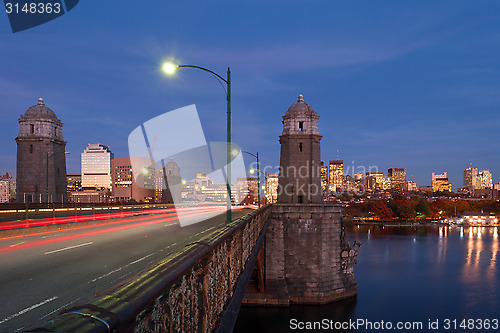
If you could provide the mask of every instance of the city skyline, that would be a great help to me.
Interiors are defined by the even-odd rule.
[[[447,172],[454,189],[462,183],[463,171],[471,163],[480,170],[491,170],[494,184],[499,182],[500,167],[499,144],[494,135],[499,122],[496,110],[500,104],[497,97],[500,50],[493,41],[500,32],[500,27],[494,15],[500,5],[488,1],[488,11],[473,4],[459,4],[449,1],[435,6],[431,15],[426,5],[394,3],[383,8],[374,4],[364,4],[361,9],[356,4],[319,2],[314,4],[298,2],[288,6],[278,2],[259,7],[252,2],[222,7],[221,3],[201,4],[194,11],[179,3],[171,6],[152,3],[149,8],[129,8],[133,4],[122,4],[124,11],[137,13],[133,16],[105,18],[89,4],[83,3],[60,19],[21,33],[4,35],[0,41],[3,50],[0,85],[3,104],[0,140],[4,146],[1,156],[0,173],[15,173],[17,120],[41,96],[64,123],[69,173],[77,171],[80,163],[78,155],[88,142],[101,142],[111,147],[118,156],[127,156],[126,138],[133,128],[159,114],[193,103],[197,105],[208,141],[222,141],[225,123],[225,102],[222,90],[211,77],[187,70],[166,78],[160,71],[162,61],[169,59],[180,62],[204,65],[222,73],[229,65],[233,73],[233,141],[249,151],[259,151],[262,165],[279,166],[279,141],[281,116],[300,93],[321,116],[322,160],[335,159],[337,149],[345,165],[365,166],[376,165],[381,172],[394,167],[405,167],[419,185],[430,185],[432,172]],[[303,25],[297,26],[281,24],[294,15],[298,6],[303,12]],[[234,31],[221,30],[222,24],[213,24],[213,16],[226,15]],[[168,10],[177,12],[166,20],[155,20]],[[10,30],[5,16],[0,22],[0,31]],[[114,11],[111,4],[102,4],[101,13]],[[164,22],[150,28],[145,21]],[[199,26],[207,27],[201,34]]]

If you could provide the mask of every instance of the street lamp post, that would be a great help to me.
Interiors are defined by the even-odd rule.
[[[162,66],[164,71],[170,74],[176,70],[180,68],[194,68],[199,69],[205,71],[209,73],[217,79],[224,89],[226,94],[227,106],[227,166],[226,177],[227,197],[227,201],[226,224],[230,223],[232,219],[231,218],[231,150],[232,152],[231,145],[231,74],[229,66],[227,69],[227,75],[225,79],[222,76],[211,70],[200,66],[190,65],[178,65],[170,63],[167,63]],[[225,83],[226,87],[225,89],[223,83]]]
[[[259,209],[261,207],[260,192],[260,171],[259,156],[258,152],[255,154],[245,151],[241,150],[242,153],[245,153],[250,155],[256,158],[257,168],[258,186],[258,205]],[[250,172],[252,173],[252,169]]]
[[[69,152],[57,152],[50,155],[49,154],[47,151],[46,158],[46,202],[49,203],[49,181],[48,171],[49,169],[49,158],[55,156],[53,155],[62,154],[69,154]]]

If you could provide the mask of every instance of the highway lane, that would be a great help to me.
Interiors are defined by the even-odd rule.
[[[112,220],[94,225],[14,237],[0,238],[0,332],[15,332],[32,325],[38,321],[53,317],[62,309],[85,301],[123,281],[188,244],[202,238],[224,224],[225,218],[223,207],[215,209],[202,208],[181,210],[177,212],[190,220],[203,220],[202,222],[183,227],[179,226],[175,213],[156,214]],[[244,209],[233,211],[233,219],[246,214],[251,210]]]

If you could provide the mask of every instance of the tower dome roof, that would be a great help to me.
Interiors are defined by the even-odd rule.
[[[49,108],[45,106],[44,101],[41,97],[40,99],[39,97],[38,104],[34,105],[27,109],[24,115],[25,116],[31,118],[42,118],[47,119],[58,120],[58,119],[55,113]]]
[[[298,101],[294,103],[290,106],[288,110],[285,114],[285,117],[289,117],[297,115],[312,114],[317,115],[317,113],[312,109],[311,105],[304,101],[303,96],[301,93],[298,97]]]

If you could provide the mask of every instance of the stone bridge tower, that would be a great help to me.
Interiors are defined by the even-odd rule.
[[[63,124],[52,110],[44,105],[44,100],[40,98],[37,105],[31,106],[19,119],[19,133],[16,139],[17,145],[17,202],[25,203],[42,203],[53,202],[58,203],[67,201],[67,188],[65,150],[65,143],[62,133]]]
[[[281,148],[279,181],[278,190],[278,203],[317,203],[322,202],[322,192],[320,176],[321,157],[320,156],[320,141],[322,137],[319,135],[318,124],[319,117],[309,104],[304,101],[303,95],[298,95],[298,101],[291,105],[283,117],[283,131],[280,137]]]
[[[283,132],[280,137],[281,149],[281,156],[278,201],[273,207],[266,235],[265,245],[256,266],[258,271],[260,292],[247,292],[244,302],[256,305],[285,306],[291,303],[304,303],[321,304],[357,295],[357,285],[354,277],[353,268],[360,243],[356,243],[351,247],[346,238],[343,225],[344,213],[343,207],[338,204],[325,204],[322,200],[322,192],[320,178],[320,137],[318,129],[318,116],[311,106],[303,101],[303,96],[299,95],[299,100],[290,107],[283,118]]]

